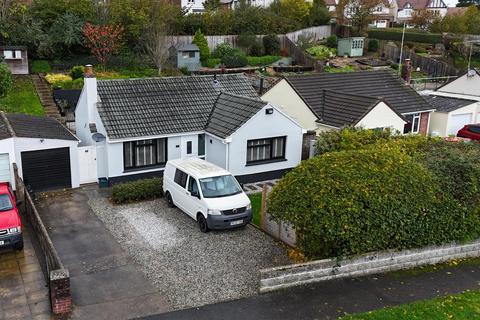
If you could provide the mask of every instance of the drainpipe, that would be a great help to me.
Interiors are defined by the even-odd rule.
[[[226,142],[226,170],[229,171],[229,144],[230,143]]]

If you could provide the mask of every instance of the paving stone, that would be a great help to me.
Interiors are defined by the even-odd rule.
[[[32,271],[34,272],[23,273],[22,275],[22,279],[24,283],[35,282],[33,281],[45,280],[44,275],[42,271]]]
[[[40,301],[35,303],[29,304],[31,315],[45,314],[51,311],[50,307],[50,303],[47,299],[47,301]]]

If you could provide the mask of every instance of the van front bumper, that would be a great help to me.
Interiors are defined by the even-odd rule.
[[[207,223],[209,229],[227,229],[241,227],[251,222],[252,218],[252,212],[250,208],[243,213],[232,215],[207,215]]]
[[[0,236],[0,248],[3,247],[12,247],[22,242],[23,240],[22,232],[17,234],[13,234],[5,235]]]

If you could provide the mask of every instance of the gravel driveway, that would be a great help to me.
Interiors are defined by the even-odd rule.
[[[169,208],[164,199],[119,206],[111,204],[107,198],[99,194],[97,189],[86,190],[92,209],[119,242],[140,266],[142,270],[157,288],[167,296],[175,309],[199,306],[216,302],[240,298],[257,294],[258,290],[259,269],[290,263],[285,248],[260,231],[249,225],[243,229],[210,232],[206,234],[200,232],[195,221],[176,208]]]

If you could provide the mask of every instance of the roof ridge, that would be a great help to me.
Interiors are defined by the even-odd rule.
[[[214,102],[207,120],[204,126],[204,130],[206,130],[210,122],[215,109],[217,104],[218,100],[222,94],[224,92],[220,92],[215,99],[215,101]]]
[[[265,104],[265,105],[269,103],[261,99],[256,99],[252,97],[248,97],[246,96],[233,93],[226,91],[222,91],[221,90],[220,95],[225,94],[223,95],[228,95],[234,97],[240,98],[254,102],[261,102]],[[216,103],[218,99],[218,96],[217,99],[215,102]]]
[[[241,76],[245,76],[241,73],[232,73],[226,74],[220,73],[222,74],[216,74],[194,75],[189,75],[173,76],[161,77],[163,76],[145,77],[132,78],[114,79],[97,79],[97,81],[102,82],[123,82],[134,81],[145,80],[176,79],[180,79],[201,78],[205,78],[219,76],[234,76],[236,77]]]
[[[7,128],[7,130],[11,136],[12,137],[16,137],[16,134],[11,124],[4,111],[0,111],[0,116],[5,124]]]

